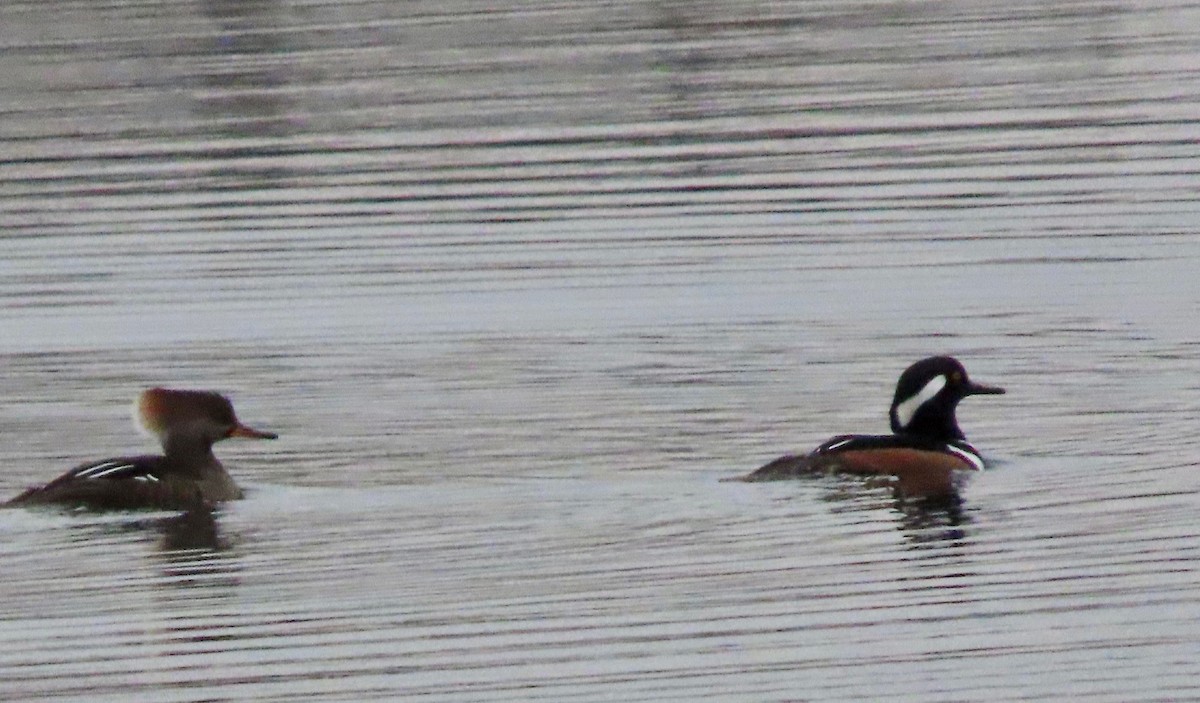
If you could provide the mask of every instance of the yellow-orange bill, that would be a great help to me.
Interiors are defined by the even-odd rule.
[[[256,439],[278,439],[278,434],[267,432],[254,429],[238,423],[229,434],[230,437],[238,437]]]

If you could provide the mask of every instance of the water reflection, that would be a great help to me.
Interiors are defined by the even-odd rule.
[[[896,527],[913,544],[947,541],[957,542],[965,538],[967,526],[972,522],[966,503],[959,490],[925,495],[908,492],[901,483],[891,477],[829,476],[808,477],[825,488],[818,498],[833,507],[836,512],[864,511],[877,513],[883,511],[890,515]]]
[[[218,521],[214,512],[210,510],[199,509],[186,511],[176,516],[161,519],[157,527],[162,533],[160,544],[161,552],[172,560],[179,556],[201,552],[209,555],[226,550],[229,546],[226,540],[221,536]]]
[[[222,534],[218,511],[201,509],[185,511],[177,514],[140,516],[135,513],[98,514],[102,521],[98,524],[88,521],[79,523],[80,540],[85,541],[97,531],[147,539],[154,548],[147,553],[147,559],[158,567],[162,576],[160,583],[172,589],[222,587],[236,585],[237,561],[231,540]],[[70,511],[78,517],[95,514],[87,511]]]
[[[901,514],[901,529],[912,544],[917,545],[936,543],[947,543],[959,546],[963,545],[968,535],[968,529],[972,521],[970,513],[961,499],[948,500],[940,498],[933,501],[911,502],[902,502],[895,507]]]
[[[280,137],[291,133],[293,108],[287,87],[296,81],[289,60],[300,47],[291,44],[299,33],[278,30],[287,21],[287,9],[278,0],[250,0],[244,1],[206,0],[199,5],[215,26],[213,33],[203,38],[207,46],[197,47],[194,70],[205,89],[197,97],[197,113],[206,119],[205,127],[215,126],[230,137]]]
[[[275,0],[251,0],[247,2],[230,2],[223,0],[206,0],[199,5],[215,26],[213,33],[200,39],[192,59],[195,65],[187,67],[203,87],[194,96],[194,111],[201,119],[199,126],[207,133],[217,132],[229,138],[206,150],[203,157],[208,166],[207,188],[218,192],[251,191],[269,187],[282,187],[299,174],[280,155],[278,140],[297,131],[300,111],[289,96],[296,94],[291,88],[298,80],[291,60],[302,47],[295,45],[300,33],[279,30],[286,22],[287,8]]]
[[[160,520],[153,528],[161,532],[157,550],[146,556],[156,566],[160,577],[151,597],[163,614],[161,624],[171,651],[188,652],[187,643],[222,641],[237,638],[230,631],[227,608],[235,601],[241,585],[241,556],[231,549],[228,540],[220,535],[219,519],[212,511],[192,511]]]

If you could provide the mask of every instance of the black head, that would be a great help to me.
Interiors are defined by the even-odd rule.
[[[927,358],[912,365],[900,375],[890,412],[890,422],[893,433],[919,435],[942,441],[966,439],[956,421],[955,410],[959,401],[965,397],[977,394],[1004,394],[1004,389],[975,383],[970,380],[963,365],[951,356],[936,356]]]

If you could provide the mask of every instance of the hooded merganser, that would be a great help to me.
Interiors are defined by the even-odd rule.
[[[135,418],[141,427],[158,438],[165,454],[116,458],[82,464],[47,484],[27,490],[10,501],[8,505],[49,504],[79,505],[101,509],[187,509],[211,506],[220,502],[241,498],[243,493],[212,453],[213,443],[231,437],[275,439],[277,434],[252,429],[240,423],[228,398],[213,392],[153,388],[142,392],[135,403]]]
[[[840,435],[829,440],[808,454],[784,456],[769,463],[743,478],[747,481],[777,480],[818,473],[840,473],[895,476],[905,494],[932,495],[952,492],[954,476],[959,472],[983,470],[984,463],[978,451],[968,443],[956,420],[955,411],[958,402],[967,396],[981,394],[1004,394],[1004,389],[971,382],[962,363],[949,356],[934,356],[915,363],[901,374],[889,412],[892,435]]]

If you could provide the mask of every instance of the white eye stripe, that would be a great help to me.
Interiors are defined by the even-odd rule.
[[[947,385],[947,376],[939,375],[932,379],[916,394],[897,405],[895,410],[897,422],[902,429],[910,424],[919,408],[938,394]]]

